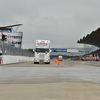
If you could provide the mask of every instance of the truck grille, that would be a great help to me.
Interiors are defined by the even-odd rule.
[[[39,54],[39,58],[42,59],[46,58],[45,57],[45,55],[43,54]]]

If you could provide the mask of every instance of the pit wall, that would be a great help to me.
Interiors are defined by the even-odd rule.
[[[14,56],[6,55],[2,55],[1,65],[2,64],[9,64],[23,62],[27,62],[35,60],[34,59],[34,57],[30,57],[20,56]]]

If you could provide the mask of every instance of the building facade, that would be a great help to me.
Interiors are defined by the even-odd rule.
[[[22,44],[23,32],[18,32],[14,33],[5,33],[3,34],[7,34],[8,38],[11,38],[13,43],[15,44],[15,47],[21,48]]]
[[[18,32],[17,30],[20,25],[23,25],[21,24],[16,24],[16,25],[2,26],[0,26],[0,31],[4,34],[6,35],[8,40],[12,40],[10,42],[12,42],[13,43],[15,47],[21,48],[22,46],[22,44],[23,32]],[[6,43],[10,43],[8,42],[10,41],[6,41]],[[16,29],[13,28],[14,26],[15,28]]]

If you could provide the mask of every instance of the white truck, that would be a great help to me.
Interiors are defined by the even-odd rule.
[[[61,55],[59,55],[58,58],[59,61],[63,61],[63,56]]]
[[[41,62],[46,64],[50,64],[50,41],[48,40],[36,40],[36,46],[34,50],[33,48],[33,52],[35,53],[34,61],[34,64],[39,64]]]

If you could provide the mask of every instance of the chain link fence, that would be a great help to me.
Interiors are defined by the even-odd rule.
[[[34,53],[29,51],[25,50],[15,47],[14,47],[9,44],[5,43],[2,41],[0,41],[0,50],[2,51],[2,55],[12,55],[21,56],[34,57]]]

